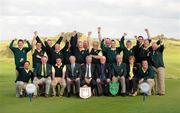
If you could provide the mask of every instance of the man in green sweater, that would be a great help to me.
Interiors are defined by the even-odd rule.
[[[14,47],[14,41],[16,41],[16,39],[13,39],[15,40],[11,40],[13,41],[11,42],[9,47],[12,51],[14,55],[16,68],[22,67],[25,62],[27,59],[27,54],[32,48],[32,47],[29,42],[29,41],[24,40],[20,39],[19,39],[17,43],[18,47]],[[28,46],[29,47],[24,47],[24,43],[26,42]],[[18,76],[18,72],[16,69],[16,78]]]
[[[148,63],[147,59],[143,59],[142,62],[142,66],[138,69],[138,73],[139,83],[140,84],[144,82],[147,82],[149,84],[150,88],[150,90],[149,90],[147,95],[149,95],[150,97],[151,93],[151,89],[153,88],[154,84],[154,71],[152,67],[153,66],[149,66]]]
[[[164,44],[162,42],[162,38],[159,39],[161,40],[157,41],[161,43],[160,44],[158,47],[158,43],[155,43],[155,41],[152,45],[152,50],[150,54],[151,62],[156,75],[155,77],[156,87],[157,93],[160,97],[161,96],[165,95],[165,77],[164,77],[165,75],[164,66],[165,68],[163,58]]]

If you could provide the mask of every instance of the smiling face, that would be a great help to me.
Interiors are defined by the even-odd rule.
[[[111,45],[111,40],[108,38],[106,38],[105,41],[105,45],[108,47],[112,46]]]
[[[146,49],[149,45],[149,40],[145,39],[144,42],[144,46]]]
[[[19,40],[18,43],[18,48],[22,49],[24,45],[24,41],[23,40]]]
[[[87,56],[86,59],[86,64],[91,64],[92,60],[92,57],[91,56]]]
[[[26,61],[24,64],[24,68],[27,69],[29,69],[29,65],[30,65],[29,61]]]
[[[112,48],[116,48],[116,43],[113,39],[111,42],[111,46]]]
[[[76,57],[74,56],[70,56],[69,59],[71,64],[75,64],[76,60]]]
[[[43,56],[41,59],[42,64],[46,64],[48,59],[46,56]]]
[[[40,43],[36,43],[36,48],[37,50],[41,50],[42,46],[42,44]]]
[[[116,55],[116,61],[117,63],[121,63],[122,61],[122,56],[120,55]]]
[[[142,63],[142,68],[146,70],[147,68],[148,70],[148,64],[147,60],[143,60]]]
[[[57,58],[56,60],[56,64],[59,65],[61,65],[62,60],[60,59],[62,58]]]
[[[141,44],[139,45],[143,44],[144,39],[142,38],[144,37],[140,36],[138,38],[138,42]]]
[[[58,52],[60,51],[60,44],[55,44],[55,51]]]
[[[157,43],[154,42],[152,45],[152,48],[154,51],[157,50],[158,46]]]
[[[106,62],[106,57],[104,56],[103,55],[100,59],[100,63],[103,64],[107,63]]]
[[[98,49],[99,45],[100,44],[96,41],[93,41],[93,47],[94,49]]]
[[[132,46],[132,43],[129,39],[126,43],[126,47],[129,48],[133,47]]]

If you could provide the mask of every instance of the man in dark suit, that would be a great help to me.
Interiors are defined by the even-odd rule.
[[[25,61],[24,66],[22,67],[17,68],[17,69],[19,73],[19,74],[15,82],[16,86],[16,97],[23,97],[23,89],[24,91],[26,87],[30,79],[31,79],[32,82],[33,80],[33,74],[31,70],[29,68],[30,62],[29,61]]]
[[[106,62],[106,57],[104,56],[103,55],[100,59],[100,63],[101,64],[97,65],[97,75],[96,79],[98,90],[98,95],[103,95],[101,94],[108,95],[108,92],[109,84],[111,80],[111,68],[109,64],[107,63]]]
[[[121,84],[121,94],[122,96],[126,96],[126,90],[125,77],[127,73],[126,70],[126,64],[122,62],[122,56],[121,55],[117,55],[116,58],[116,64],[115,62],[112,66],[112,81],[115,82],[120,82]]]
[[[70,97],[71,93],[70,95],[71,89],[71,85],[75,85],[76,91],[75,93],[78,95],[79,93],[80,85],[81,71],[81,65],[77,63],[76,62],[76,57],[74,56],[70,56],[69,61],[70,59],[70,65],[69,63],[66,67],[66,75],[65,73],[66,77],[67,83],[68,97]]]
[[[94,64],[92,64],[92,57],[91,56],[87,56],[86,59],[86,63],[82,65],[82,84],[85,85],[90,86],[92,89],[92,91],[95,87],[96,81],[95,83],[96,72],[96,68]]]
[[[48,58],[45,56],[44,55],[41,59],[41,63],[39,64],[37,64],[36,68],[34,70],[34,77],[35,75],[33,82],[35,85],[37,90],[36,90],[34,94],[35,98],[37,96],[37,92],[39,88],[39,85],[44,84],[45,84],[45,97],[48,97],[49,96],[49,92],[51,83],[51,77],[56,75],[53,74],[55,74],[55,70],[53,66],[47,63]]]

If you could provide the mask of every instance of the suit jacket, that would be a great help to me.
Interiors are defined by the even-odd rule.
[[[42,68],[42,63],[38,63],[36,66],[36,68],[34,70],[34,76],[40,78],[44,77],[42,74],[41,76]],[[52,65],[48,64],[46,64],[46,72],[47,76],[44,76],[47,78],[48,77],[52,75]]]
[[[93,78],[95,78],[97,74],[96,67],[95,65],[91,63],[91,78],[95,79]],[[81,70],[82,68],[82,79],[85,79],[86,71],[86,64],[83,64]]]
[[[134,74],[133,78],[138,78],[138,70],[140,66],[136,64],[134,64],[133,69],[133,74]],[[129,75],[130,69],[130,65],[129,64],[125,66],[127,66],[126,70],[127,68],[127,74],[126,78],[129,78],[131,76]]]
[[[66,67],[66,74],[65,72],[66,77],[71,78],[76,78],[81,77],[81,65],[76,63],[74,69],[74,77],[72,74],[71,64],[68,64]]]
[[[107,79],[107,78],[111,79],[111,66],[107,63],[106,62],[104,69],[105,78]],[[96,78],[100,78],[101,72],[101,64],[98,64],[97,67],[97,74]]]

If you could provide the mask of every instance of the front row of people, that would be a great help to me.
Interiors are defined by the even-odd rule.
[[[53,66],[47,63],[48,59],[48,57],[44,55],[41,59],[41,63],[37,65],[33,72],[29,69],[30,62],[28,61],[25,62],[23,67],[17,69],[19,73],[19,76],[17,77],[16,84],[16,96],[21,98],[24,94],[24,90],[30,79],[36,87],[36,91],[34,93],[34,97],[38,96],[39,89],[43,86],[44,86],[45,92],[45,97],[51,96],[50,95],[50,90],[52,87],[52,96],[63,96],[64,94],[65,89],[67,89],[67,97],[71,96],[72,92],[72,86],[74,86],[76,95],[79,95],[79,91],[80,87],[86,85],[90,87],[91,87],[93,94],[102,95],[110,95],[109,90],[109,84],[112,82],[119,82],[121,87],[121,92],[119,93],[123,96],[129,95],[134,96],[138,95],[137,94],[138,89],[138,85],[144,82],[146,82],[149,84],[150,88],[148,95],[151,95],[151,89],[153,88],[154,84],[154,72],[152,67],[148,65],[148,61],[146,59],[142,60],[142,61],[141,65],[137,64],[134,64],[135,60],[134,56],[130,56],[129,59],[129,63],[127,66],[126,64],[122,62],[122,56],[118,54],[117,56],[116,54],[116,63],[112,64],[110,64],[106,63],[106,57],[104,56],[103,55],[100,59],[100,64],[94,65],[96,64],[92,64],[92,58],[91,56],[87,56],[85,62],[86,60],[86,63],[82,65],[76,63],[76,57],[71,55],[69,59],[71,64],[65,65],[62,63],[61,58],[57,58],[56,60],[56,64],[57,65]],[[56,87],[59,83],[60,89],[59,93],[56,92]]]

